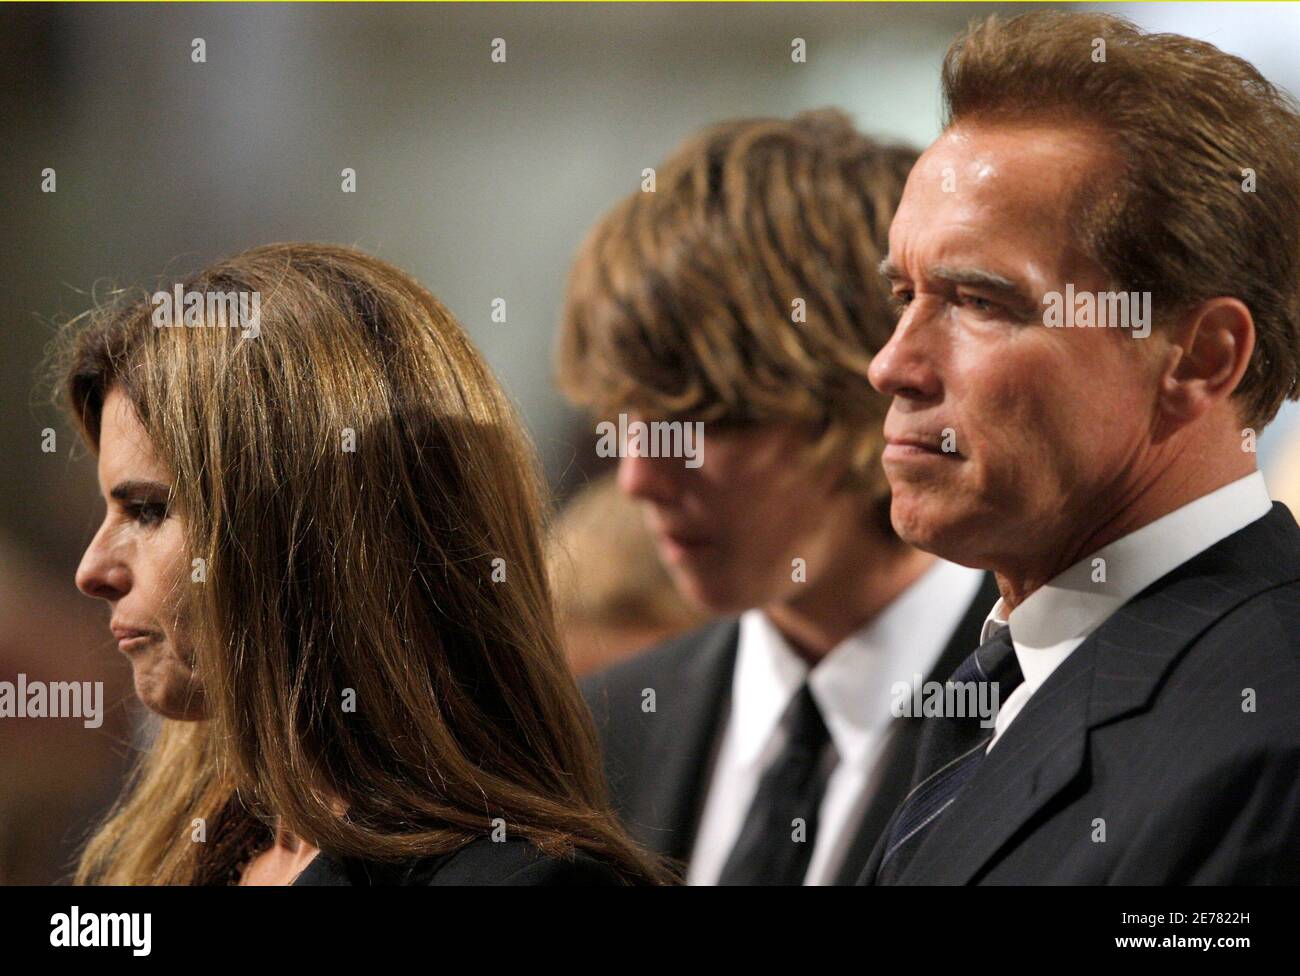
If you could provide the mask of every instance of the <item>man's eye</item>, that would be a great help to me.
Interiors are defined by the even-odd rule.
[[[143,526],[150,527],[155,526],[162,522],[167,516],[167,504],[160,502],[141,502],[137,503],[130,503],[125,506],[126,513],[132,520]]]
[[[999,306],[995,303],[983,297],[976,295],[960,295],[959,302],[964,306],[979,312],[992,312],[997,310]]]
[[[890,295],[890,305],[895,314],[901,315],[901,314],[911,302],[914,296],[912,291],[908,290],[901,290]]]

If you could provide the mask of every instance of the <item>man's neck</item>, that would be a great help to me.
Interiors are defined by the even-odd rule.
[[[1221,465],[1212,470],[1184,464],[1174,468],[1153,471],[1110,495],[1119,501],[1105,509],[1084,512],[1073,532],[1060,538],[1042,558],[1014,568],[994,567],[1005,610],[1009,613],[1033,593],[1072,566],[1118,540],[1208,494],[1251,474],[1256,470],[1252,455],[1247,455],[1243,462]]]
[[[849,636],[869,623],[922,576],[937,561],[937,557],[896,541],[867,553],[855,553],[853,558],[841,560],[843,564],[801,586],[807,587],[789,598],[773,602],[762,609],[790,646],[813,667]]]

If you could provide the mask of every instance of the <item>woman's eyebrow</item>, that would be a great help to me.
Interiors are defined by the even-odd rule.
[[[146,495],[152,496],[161,495],[166,496],[170,494],[171,489],[169,485],[157,482],[141,480],[129,480],[118,483],[110,492],[110,498],[120,502]]]

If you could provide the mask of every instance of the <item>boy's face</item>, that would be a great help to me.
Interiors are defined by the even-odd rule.
[[[647,523],[663,560],[680,593],[691,602],[714,613],[735,613],[796,597],[832,565],[837,542],[853,534],[844,520],[864,518],[862,497],[836,488],[844,473],[844,468],[814,464],[810,455],[811,439],[806,429],[794,424],[715,425],[705,422],[702,466],[687,468],[682,458],[624,457],[619,463],[618,482],[622,491],[643,504]],[[795,559],[804,560],[806,582],[796,579]],[[628,420],[650,422],[653,418],[630,415]]]

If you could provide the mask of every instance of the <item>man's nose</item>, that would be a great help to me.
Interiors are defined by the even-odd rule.
[[[931,348],[932,340],[926,336],[923,322],[910,314],[910,310],[901,320],[888,341],[874,356],[868,371],[868,379],[872,386],[882,394],[913,399],[923,399],[937,396],[942,387],[935,365],[935,350]]]
[[[130,573],[128,567],[114,554],[106,543],[101,530],[89,544],[76,571],[75,580],[77,587],[88,596],[113,601],[122,598],[130,590]]]

